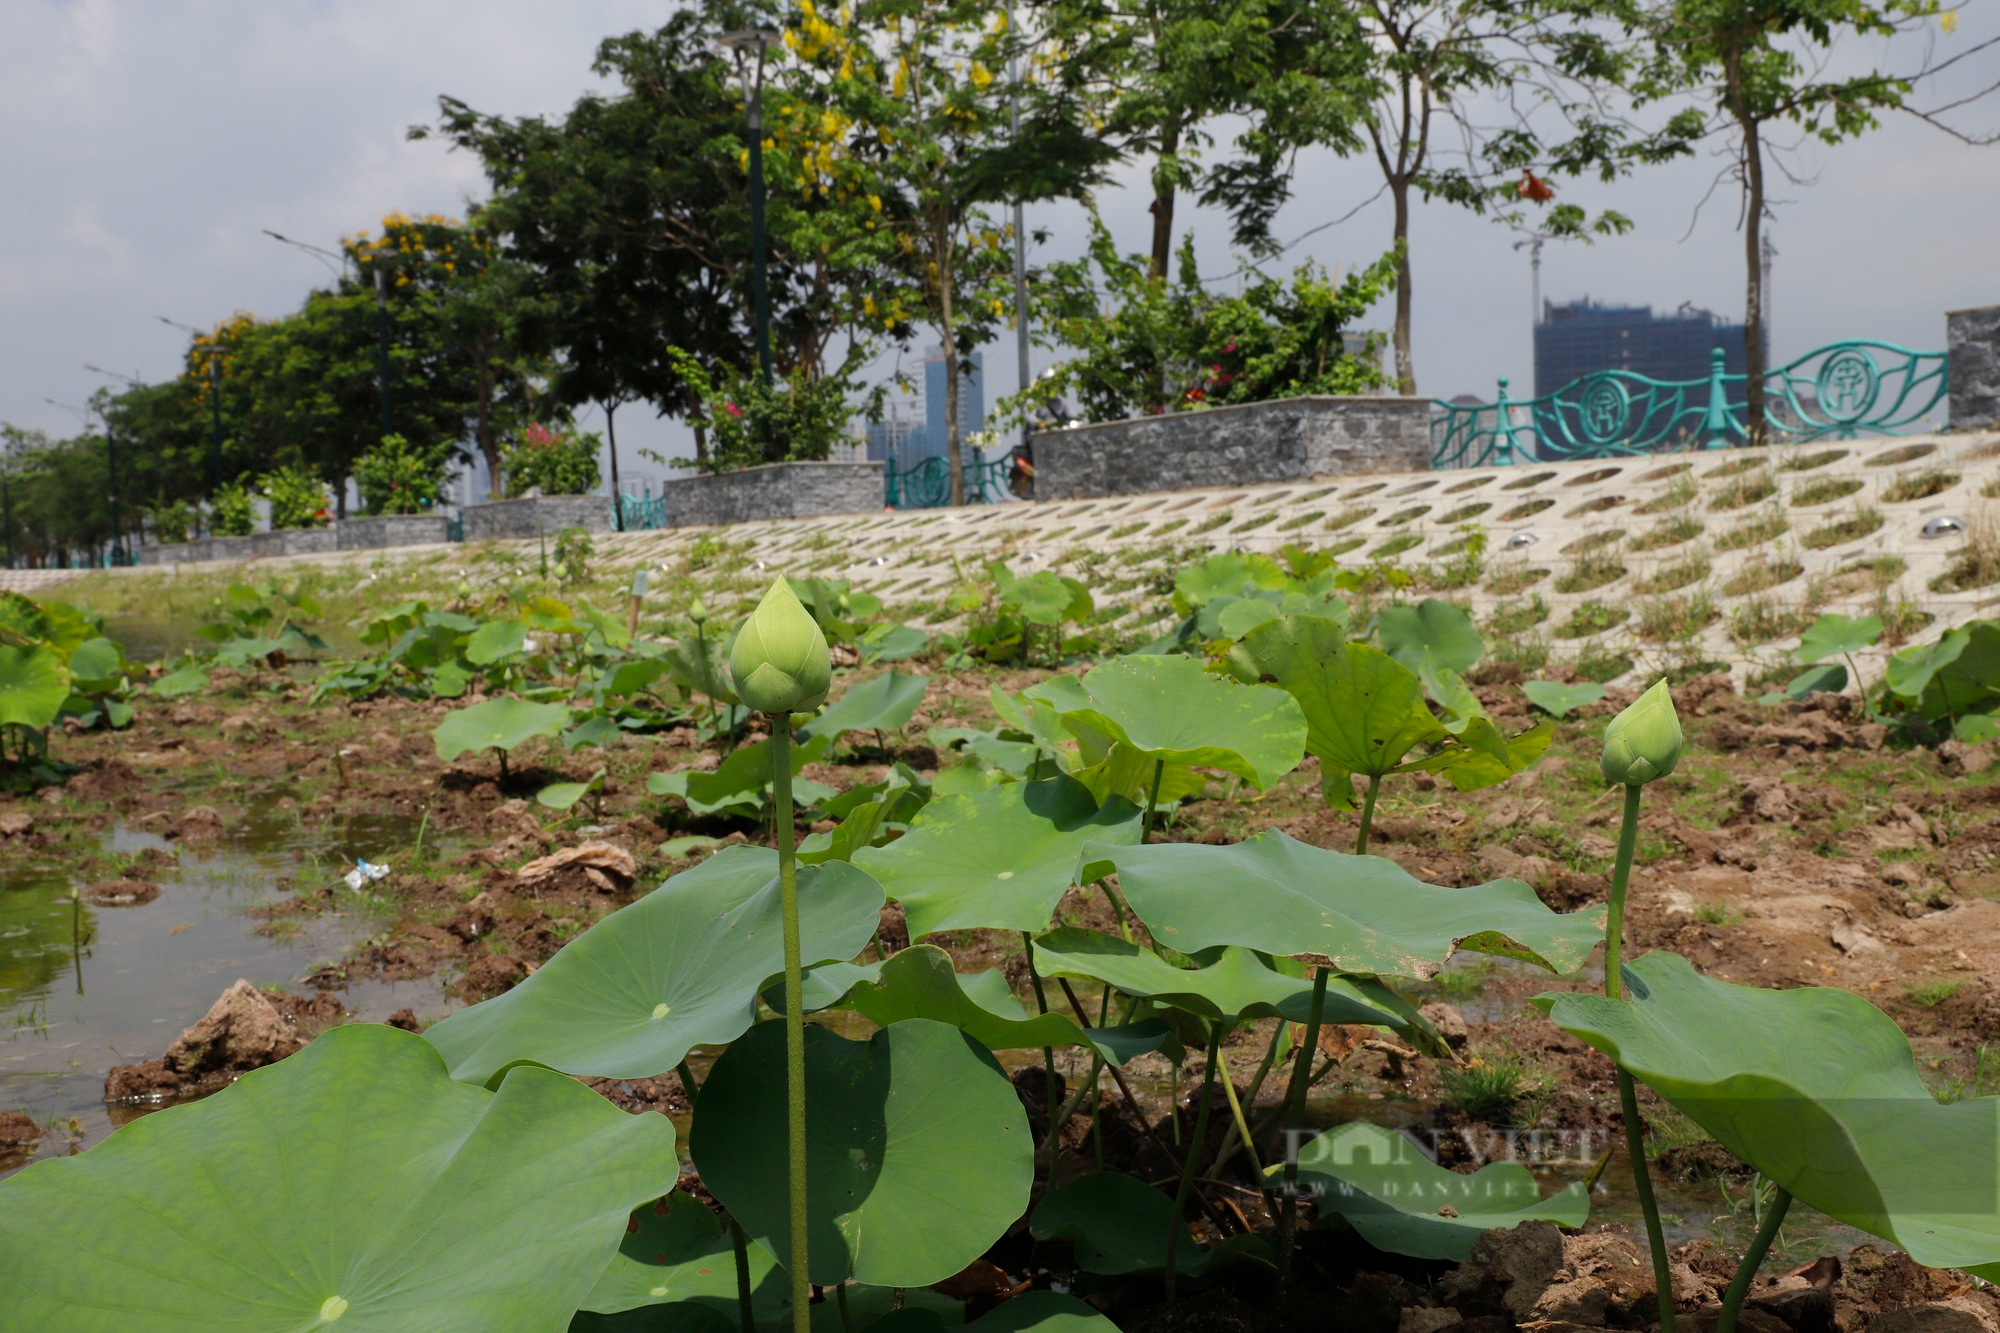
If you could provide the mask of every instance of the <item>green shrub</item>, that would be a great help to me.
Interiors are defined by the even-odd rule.
[[[426,450],[414,445],[401,434],[391,434],[356,462],[353,473],[366,514],[417,514],[435,505],[441,494],[450,452],[449,445]]]
[[[182,501],[174,501],[151,510],[149,515],[155,536],[162,543],[173,544],[187,541],[193,527],[194,514],[190,506]]]
[[[525,429],[520,440],[508,450],[501,460],[509,498],[518,498],[538,489],[544,495],[579,495],[591,492],[599,483],[597,457],[603,443],[598,436],[569,429],[555,430],[532,422]]]
[[[567,585],[581,583],[588,577],[589,565],[596,553],[594,543],[588,532],[583,527],[570,527],[562,530],[556,535],[553,554],[560,583]]]
[[[251,497],[247,489],[239,485],[224,488],[215,495],[211,503],[210,528],[213,536],[248,536],[254,529],[254,515]]]
[[[268,472],[258,479],[258,488],[270,501],[270,526],[273,531],[325,527],[329,520],[326,486],[320,479],[299,467],[284,467]]]
[[[825,460],[846,435],[852,416],[845,379],[796,373],[768,385],[759,377],[719,363],[712,372],[682,348],[669,347],[666,355],[698,399],[698,413],[689,423],[708,430],[706,461],[672,458],[671,464],[719,473],[776,462]]]

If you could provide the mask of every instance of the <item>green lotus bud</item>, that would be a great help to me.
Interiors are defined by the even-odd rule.
[[[462,601],[470,600],[473,591],[468,579],[462,578],[458,582],[456,590],[457,597]]]
[[[1666,776],[1674,770],[1683,748],[1683,734],[1666,681],[1662,679],[1610,722],[1604,731],[1601,764],[1604,776],[1612,783],[1638,786]]]
[[[769,714],[785,714],[813,709],[825,700],[830,682],[830,653],[819,626],[798,600],[785,578],[779,576],[741,628],[730,653],[729,667],[738,697],[751,709]]]
[[[687,613],[690,621],[697,627],[703,626],[709,618],[709,613],[698,595],[690,605]]]

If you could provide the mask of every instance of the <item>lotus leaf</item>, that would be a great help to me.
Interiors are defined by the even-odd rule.
[[[0,1323],[10,1328],[83,1330],[318,1330],[482,1329],[562,1326],[605,1271],[632,1207],[670,1186],[676,1170],[673,1126],[662,1116],[627,1116],[569,1078],[539,1068],[514,1071],[493,1092],[450,1081],[436,1052],[422,1038],[376,1024],[329,1030],[291,1058],[254,1072],[205,1101],[144,1116],[83,1155],[37,1163],[0,1185]]]
[[[699,815],[727,812],[753,816],[761,811],[770,790],[774,772],[769,738],[735,748],[714,770],[691,769],[648,776],[647,787],[652,794],[677,796],[685,801],[690,811]],[[800,805],[810,805],[833,795],[830,789],[797,777],[802,767],[823,757],[831,743],[823,737],[789,746],[789,765],[793,774],[793,795]]]
[[[955,971],[950,955],[932,946],[919,944],[872,966],[835,965],[813,969],[808,1001],[814,1009],[849,1009],[884,1027],[916,1017],[941,1022],[960,1029],[991,1051],[1084,1044],[1120,1066],[1138,1055],[1165,1048],[1180,1051],[1166,1025],[1157,1018],[1113,1028],[1080,1028],[1070,1017],[1056,1011],[1030,1016],[998,968],[963,975]],[[839,997],[828,999],[830,989],[846,985]]]
[[[565,782],[550,784],[540,789],[536,797],[538,803],[548,808],[558,810],[568,810],[586,795],[594,790],[601,789],[607,774],[605,768],[599,768],[588,780],[581,782]]]
[[[1605,910],[1601,905],[1562,915],[1552,911],[1519,880],[1502,879],[1466,888],[1449,888],[1418,881],[1389,859],[1321,850],[1274,829],[1233,845],[1166,844],[1131,847],[1091,847],[1084,855],[1114,862],[1125,899],[1161,942],[1185,953],[1231,943],[1268,953],[1324,959],[1339,971],[1429,978],[1459,949],[1519,959],[1562,974],[1580,967],[1603,935]],[[1242,910],[1246,900],[1260,904],[1256,912]]]
[[[53,724],[70,692],[70,673],[61,655],[53,648],[39,644],[28,647],[0,644],[0,725],[16,725],[41,730]]]
[[[1834,656],[1849,656],[1872,647],[1880,640],[1884,622],[1877,616],[1854,618],[1832,613],[1822,614],[1806,631],[1793,653],[1794,659],[1803,665],[1810,665]]]
[[[879,879],[889,896],[903,905],[911,940],[940,931],[981,927],[1022,931],[1042,930],[1067,889],[1090,878],[1102,856],[1082,857],[1085,845],[1135,845],[1141,834],[1139,809],[1116,797],[1101,808],[1082,785],[1066,776],[1033,783],[1010,783],[977,793],[938,797],[914,816],[905,835],[888,845],[855,853],[855,863]]]
[[[426,1032],[459,1079],[481,1083],[515,1064],[532,1061],[576,1075],[650,1078],[676,1066],[694,1046],[727,1043],[751,1025],[757,992],[783,968],[776,852],[769,849],[731,846],[600,922],[566,946],[515,989],[445,1018]],[[882,889],[869,877],[842,862],[800,869],[802,952],[808,962],[851,957],[867,943],[878,923]]]
[[[1077,1266],[1088,1273],[1115,1275],[1164,1271],[1168,1235],[1175,1224],[1171,1199],[1130,1175],[1108,1171],[1089,1174],[1050,1192],[1032,1214],[1030,1232],[1037,1240],[1064,1239],[1073,1243]],[[1247,1255],[1269,1262],[1269,1254],[1262,1239],[1253,1235],[1232,1236],[1211,1250],[1202,1251],[1183,1225],[1175,1256],[1175,1269],[1184,1276],[1198,1280],[1224,1264]]]
[[[1197,659],[1178,656],[1118,658],[1092,669],[1079,684],[1085,704],[1062,712],[1066,721],[1073,717],[1154,760],[1217,768],[1236,774],[1262,790],[1297,766],[1303,756],[1307,729],[1297,703],[1285,691],[1245,684],[1208,673]]]
[[[1212,964],[1194,969],[1178,968],[1138,945],[1085,929],[1061,928],[1033,941],[1038,968],[1045,977],[1086,977],[1102,981],[1126,993],[1170,1004],[1212,1022],[1278,1015],[1297,1023],[1308,1020],[1313,984],[1309,980],[1277,971],[1250,949],[1224,948]],[[1326,1023],[1376,1025],[1404,1029],[1420,1025],[1406,1005],[1372,978],[1337,976],[1329,979],[1323,1018]]]
[[[1527,1220],[1542,1220],[1575,1229],[1588,1217],[1589,1201],[1584,1185],[1577,1181],[1544,1199],[1529,1169],[1517,1162],[1493,1162],[1468,1175],[1448,1170],[1424,1155],[1410,1138],[1375,1124],[1350,1123],[1325,1131],[1306,1144],[1298,1156],[1299,1185],[1311,1193],[1320,1215],[1341,1214],[1369,1244],[1382,1251],[1420,1258],[1466,1261],[1483,1231],[1512,1228]]]
[[[466,658],[477,666],[487,666],[520,652],[526,642],[527,626],[519,620],[496,620],[484,623],[471,633],[466,646]]]
[[[897,731],[907,723],[922,700],[928,685],[928,678],[905,674],[893,669],[869,681],[852,686],[818,716],[797,731],[801,740],[822,737],[835,741],[848,732],[858,730]]]
[[[1468,670],[1484,653],[1484,644],[1466,610],[1443,600],[1427,598],[1415,607],[1395,606],[1384,609],[1377,618],[1377,635],[1383,651],[1413,672],[1442,669],[1458,672]]]
[[[152,682],[147,692],[155,698],[172,699],[200,693],[208,688],[209,678],[207,671],[192,663],[188,663]]]
[[[1023,1106],[997,1063],[955,1027],[914,1018],[882,1030],[865,1042],[850,1041],[816,1024],[805,1029],[810,1279],[824,1285],[854,1280],[884,1286],[926,1286],[957,1274],[1002,1235],[1028,1204],[1033,1170],[1033,1140]],[[766,1021],[742,1036],[717,1060],[701,1091],[690,1139],[691,1154],[705,1184],[750,1234],[785,1262],[788,1256],[784,1025]]]
[[[2000,1097],[1975,1097],[1944,1105],[1936,1101],[1919,1076],[1908,1040],[1892,1020],[1855,993],[1829,988],[1766,990],[1703,977],[1679,955],[1654,951],[1623,968],[1628,999],[1582,994],[1544,994],[1533,1001],[1553,1022],[1607,1054],[1704,1129],[1738,1158],[1823,1213],[1901,1245],[1918,1262],[2000,1281]]]
[[[598,1313],[614,1313],[646,1306],[684,1303],[705,1306],[727,1315],[733,1329],[738,1311],[737,1269],[732,1246],[720,1221],[705,1203],[678,1191],[633,1211],[617,1253],[582,1305],[582,1310]],[[748,1250],[753,1306],[759,1316],[769,1320],[790,1309],[788,1283],[768,1253],[755,1245]]]
[[[496,698],[449,713],[433,732],[439,758],[448,762],[467,752],[491,748],[508,752],[536,737],[552,737],[561,732],[570,720],[570,709],[559,703],[533,703],[515,698]]]
[[[1521,689],[1532,705],[1557,718],[1564,718],[1577,709],[1599,702],[1604,697],[1604,686],[1589,682],[1574,684],[1543,680],[1533,680],[1524,683]]]

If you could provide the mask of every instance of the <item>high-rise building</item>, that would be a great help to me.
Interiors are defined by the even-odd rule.
[[[943,350],[940,346],[931,350],[921,363],[923,372],[926,443],[935,454],[943,455],[948,444],[946,363]],[[974,431],[983,429],[985,420],[983,355],[978,349],[960,358],[958,412],[959,436],[962,441]]]
[[[1746,362],[1742,327],[1687,303],[1671,314],[1656,315],[1649,306],[1605,306],[1586,299],[1563,305],[1544,303],[1543,318],[1534,329],[1535,397],[1542,397],[1589,373],[1619,369],[1666,381],[1699,381],[1709,377],[1713,350],[1723,350],[1725,373],[1742,375]]]

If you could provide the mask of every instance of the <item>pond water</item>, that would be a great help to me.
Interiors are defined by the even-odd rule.
[[[182,848],[177,865],[156,879],[161,894],[143,906],[101,907],[70,899],[71,877],[57,864],[0,867],[0,1109],[25,1111],[39,1122],[63,1126],[41,1142],[40,1156],[98,1143],[115,1127],[155,1107],[105,1106],[103,1080],[111,1066],[155,1058],[235,980],[291,990],[317,966],[333,962],[379,927],[367,901],[354,894],[351,906],[263,935],[249,910],[287,897],[284,879],[303,889],[338,877],[357,855],[381,857],[383,847],[411,847],[416,827],[403,819],[361,818],[305,829],[295,822],[254,827],[212,848]],[[428,1022],[451,1008],[442,977],[397,984],[357,983],[341,995],[347,1008],[363,1018],[378,1020],[407,1005]],[[172,845],[150,834],[116,828],[106,839],[106,851],[127,854]],[[0,1157],[0,1176],[26,1163]]]

